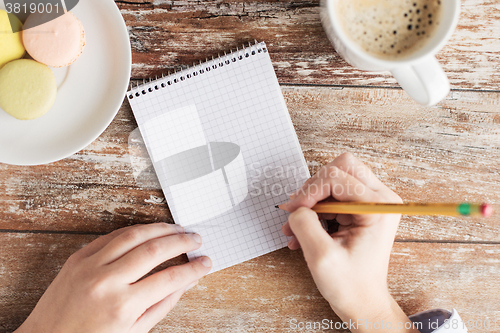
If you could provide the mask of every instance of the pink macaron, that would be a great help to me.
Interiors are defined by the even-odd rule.
[[[85,45],[85,34],[83,26],[78,18],[72,12],[68,12],[52,20],[47,14],[39,13],[31,14],[27,19],[24,25],[25,29],[23,32],[23,42],[26,50],[33,59],[48,66],[56,68],[68,66],[76,61],[82,53]]]

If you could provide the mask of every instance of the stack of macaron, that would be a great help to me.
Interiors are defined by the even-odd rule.
[[[33,13],[27,19],[21,32],[22,23],[14,16],[0,9],[0,62],[0,107],[10,115],[21,120],[35,119],[45,114],[54,104],[57,92],[56,80],[52,71],[49,67],[58,68],[68,66],[75,62],[82,53],[85,45],[85,35],[83,26],[76,16],[70,12],[64,14],[53,19],[42,13]],[[27,52],[32,59],[22,59]]]

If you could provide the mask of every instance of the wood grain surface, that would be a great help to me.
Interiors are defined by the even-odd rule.
[[[447,99],[435,107],[423,108],[414,103],[401,89],[304,87],[283,86],[282,90],[303,150],[312,174],[344,151],[350,151],[370,166],[381,179],[407,201],[431,201],[454,202],[463,200],[489,203],[500,206],[500,148],[500,93],[488,92],[452,92]],[[129,138],[136,126],[129,104],[125,102],[115,120],[99,139],[82,151],[62,161],[45,166],[23,167],[0,164],[0,229],[17,230],[51,230],[102,234],[134,223],[173,222],[154,172],[145,173],[138,184],[130,159],[146,156],[145,148],[129,150]],[[488,219],[429,217],[404,217],[398,238],[408,240],[480,241],[500,242],[499,215]]]
[[[116,2],[128,25],[133,51],[133,78],[139,80],[178,69],[257,39],[266,42],[308,165],[312,173],[341,153],[349,151],[368,164],[381,179],[406,201],[487,201],[500,210],[500,19],[499,1],[477,0],[462,1],[462,12],[457,30],[447,45],[437,56],[455,89],[436,107],[424,108],[414,103],[388,73],[370,73],[354,69],[337,55],[324,34],[319,18],[319,2],[306,0],[280,1],[210,1],[122,0]],[[118,228],[139,223],[174,222],[136,130],[137,126],[128,102],[124,101],[116,118],[99,138],[83,150],[61,161],[44,166],[24,167],[0,164],[0,333],[12,332],[27,316],[68,257],[95,238]],[[500,271],[500,218],[498,214],[489,219],[429,217],[403,217],[393,250],[389,278],[391,292],[407,314],[437,307],[456,308],[465,321],[492,322],[490,327],[469,327],[471,332],[500,332],[500,290],[497,285]],[[316,289],[300,253],[283,249],[207,276],[184,296],[177,307],[151,332],[293,332],[289,320],[305,321],[338,320]],[[162,267],[186,262],[186,256],[182,256],[165,263]]]
[[[280,83],[387,86],[394,87],[397,83],[388,72],[366,72],[355,69],[340,58],[328,40],[323,30],[319,15],[319,0],[269,1],[210,1],[124,0],[117,3],[128,25],[132,43],[133,59],[132,77],[142,79],[156,76],[211,57],[257,39],[267,43]],[[463,0],[461,15],[457,29],[448,43],[437,55],[454,89],[498,90],[500,82],[499,68],[500,64],[500,9],[498,1],[478,0]]]

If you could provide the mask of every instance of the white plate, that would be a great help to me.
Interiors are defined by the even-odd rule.
[[[50,163],[67,157],[84,148],[92,142],[104,131],[114,118],[124,100],[131,73],[131,46],[126,25],[116,5],[113,0],[81,0],[72,11],[81,21],[85,29],[86,37],[86,44],[83,54],[74,64],[66,68],[54,70],[58,84],[58,94],[54,106],[43,116],[35,120],[25,121],[16,120],[0,108],[0,162],[18,165],[36,165]]]

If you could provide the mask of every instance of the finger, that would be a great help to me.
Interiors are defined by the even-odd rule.
[[[101,265],[108,264],[116,260],[135,248],[144,243],[153,239],[185,232],[183,228],[177,225],[164,223],[155,223],[153,224],[149,224],[137,225],[137,227],[131,228],[121,233],[102,248],[97,255],[100,257],[98,259]]]
[[[337,215],[338,214],[326,213],[318,213],[319,219],[322,220],[332,220],[336,219]]]
[[[290,227],[288,220],[282,227],[282,231],[285,236],[292,237],[292,239],[294,235],[293,232]],[[325,221],[325,224],[327,220],[334,220],[337,216],[337,214],[318,214],[319,219]],[[290,247],[291,243],[293,245],[296,241],[297,240],[292,241],[291,239],[288,243],[288,247]],[[326,228],[327,225],[323,227]]]
[[[387,187],[373,174],[372,170],[350,153],[343,153],[332,162],[324,166],[315,174],[307,180],[301,187],[291,195],[291,199],[297,196],[301,190],[303,191],[319,177],[325,178],[328,177],[329,166],[335,166],[358,179],[373,190],[379,190]]]
[[[331,196],[338,201],[370,202],[375,201],[379,201],[379,197],[375,193],[356,178],[334,166],[329,166],[330,170],[327,175],[319,177],[310,185],[304,193],[301,192],[296,198],[283,205],[284,209],[290,212],[295,211],[298,207],[302,207],[312,208],[318,202]]]
[[[181,288],[198,280],[208,273],[213,265],[209,257],[202,257],[182,265],[170,267],[154,274],[132,285],[132,294],[136,295],[136,299],[140,300],[146,308],[160,301],[168,295],[173,293]]]
[[[135,332],[139,333],[148,332],[160,321],[172,310],[186,290],[186,288],[181,288],[181,289],[171,294],[159,302],[155,304],[145,311],[143,315],[139,318],[132,328],[131,332]]]
[[[298,194],[305,191],[309,186],[312,183],[321,175],[321,170],[322,170],[321,168],[318,172],[311,177],[306,180],[301,187],[291,194],[290,199],[294,199]]]
[[[336,219],[339,224],[343,226],[347,226],[353,224],[353,215],[345,214],[339,214]]]
[[[291,199],[295,198],[300,191],[301,190],[300,188],[296,190],[289,195],[289,199]]]
[[[300,193],[305,191],[312,182],[313,182],[320,176],[321,172],[319,172],[323,169],[319,169],[321,170],[319,171],[311,177],[306,180],[302,185],[302,186],[290,194],[289,199],[290,197],[290,200],[294,199]]]
[[[298,242],[304,253],[305,258],[308,263],[315,258],[319,258],[323,253],[330,251],[333,247],[333,242],[329,234],[324,229],[315,212],[305,207],[300,207],[289,216],[289,220],[290,226]]]
[[[90,257],[91,256],[99,251],[108,243],[113,239],[130,229],[135,227],[138,225],[130,226],[115,230],[108,234],[101,236],[90,243],[81,249],[77,251],[74,255],[80,258]]]
[[[287,245],[290,250],[296,250],[300,248],[301,247],[300,244],[295,236],[292,236],[292,237],[289,241]]]
[[[294,235],[293,234],[293,233],[289,225],[289,224],[288,220],[282,227],[282,231],[284,235],[289,237]]]
[[[282,232],[287,236],[292,238],[288,241],[287,247],[288,246],[290,250],[296,250],[300,248],[300,245],[297,239],[294,235],[292,230],[291,229],[288,220],[282,227]]]
[[[306,180],[300,188],[290,194],[289,199],[292,200],[296,198],[300,193],[304,193],[310,185],[311,184],[323,174],[321,173],[325,173],[324,170],[325,167],[322,167],[320,170],[311,177]]]
[[[121,276],[126,283],[134,283],[145,275],[157,266],[166,261],[182,254],[188,252],[198,249],[202,243],[201,237],[197,234],[177,234],[153,239],[139,246],[112,263],[108,265],[110,270],[119,276]]]
[[[341,170],[347,173],[356,178],[372,190],[377,191],[388,189],[374,174],[371,169],[364,164],[351,153],[343,153],[330,164],[337,167]]]

